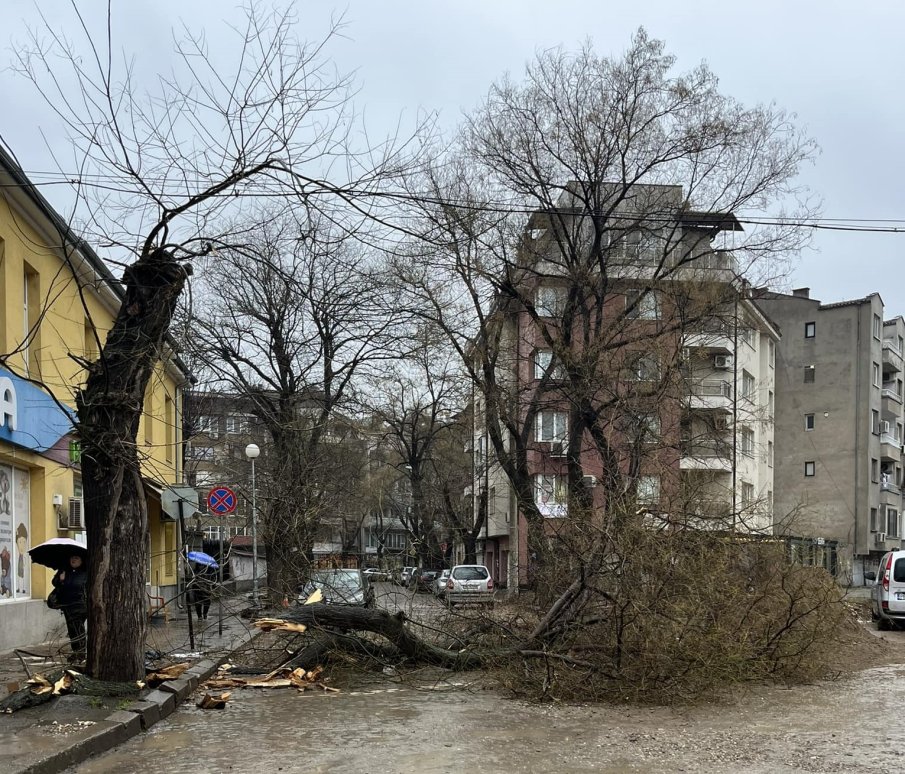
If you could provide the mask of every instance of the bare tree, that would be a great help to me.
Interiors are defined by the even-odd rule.
[[[358,485],[366,471],[366,446],[350,415],[358,384],[396,352],[400,319],[392,314],[392,291],[382,278],[379,256],[322,218],[268,212],[248,234],[249,245],[206,261],[204,287],[196,297],[189,335],[190,347],[226,389],[250,400],[270,439],[261,481],[270,588],[278,598],[293,591],[308,571],[314,541],[333,529],[347,545],[359,531],[341,515],[354,511],[363,516]],[[219,302],[217,288],[231,287],[230,304]]]
[[[792,205],[800,218],[809,213],[793,178],[815,149],[784,112],[774,107],[747,108],[719,92],[715,76],[703,65],[685,74],[673,75],[674,60],[641,30],[621,58],[601,58],[588,48],[572,54],[559,50],[544,52],[527,68],[523,82],[500,81],[466,122],[452,151],[415,183],[423,238],[399,252],[396,270],[410,294],[412,310],[439,326],[456,349],[476,388],[476,433],[486,436],[493,451],[494,473],[511,487],[528,530],[528,553],[537,567],[552,555],[569,557],[567,589],[545,626],[573,610],[614,553],[621,534],[640,518],[673,524],[690,522],[682,504],[696,501],[683,487],[678,468],[685,398],[696,378],[683,346],[689,333],[715,334],[717,326],[728,326],[730,339],[763,323],[747,297],[747,285],[774,277],[805,238],[781,209]],[[717,527],[731,522],[741,513],[729,502]],[[555,481],[548,492],[538,492],[538,472]],[[645,491],[654,477],[660,489]],[[567,511],[568,520],[547,518]]]
[[[134,62],[117,58],[110,15],[104,32],[94,36],[74,1],[70,7],[78,42],[70,42],[47,17],[28,45],[19,49],[18,66],[68,130],[78,171],[74,178],[84,238],[124,256],[122,307],[105,342],[97,341],[98,359],[85,363],[89,376],[77,399],[89,552],[89,671],[106,680],[132,680],[143,675],[143,642],[146,623],[144,594],[147,512],[135,439],[145,391],[154,367],[172,353],[165,334],[191,270],[187,261],[243,241],[230,229],[231,213],[250,197],[293,196],[337,222],[342,218],[335,201],[374,190],[398,170],[398,149],[390,143],[357,156],[347,153],[350,140],[349,79],[333,71],[324,53],[338,25],[313,44],[297,40],[293,14],[259,10],[251,3],[225,58],[211,55],[205,35],[185,30],[177,44],[174,71],[158,78],[156,92],[143,92]]]

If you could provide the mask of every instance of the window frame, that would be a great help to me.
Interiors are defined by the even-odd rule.
[[[816,417],[815,413],[806,413],[804,416],[804,429],[807,433],[815,430],[816,422]]]
[[[565,309],[566,297],[566,288],[560,285],[546,285],[542,284],[536,288],[534,296],[534,310],[538,317],[551,318],[560,317]],[[545,298],[548,294],[550,298]]]
[[[568,442],[568,426],[569,416],[568,412],[550,409],[537,412],[535,419],[535,442],[541,442],[562,443],[564,444]],[[545,425],[544,419],[551,418],[551,427],[552,433],[550,437],[544,437]],[[561,429],[557,426],[561,424]]]
[[[804,339],[812,339],[816,337],[816,321],[808,321],[804,323]]]
[[[815,477],[816,475],[816,461],[812,460],[806,460],[804,463],[804,476],[808,478]]]

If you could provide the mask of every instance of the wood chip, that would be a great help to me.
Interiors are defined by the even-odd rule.
[[[209,693],[205,693],[201,699],[197,704],[198,707],[204,709],[224,709],[231,696],[231,692],[224,692],[218,695],[213,695]]]

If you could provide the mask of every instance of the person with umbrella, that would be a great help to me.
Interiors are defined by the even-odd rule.
[[[87,589],[87,549],[75,541],[65,538],[55,538],[35,547],[29,551],[32,561],[57,570],[52,580],[57,597],[60,609],[65,619],[72,652],[70,656],[70,662],[84,661],[86,653]]]
[[[189,551],[187,556],[193,572],[192,580],[189,585],[191,601],[195,606],[196,613],[199,620],[207,620],[215,578],[214,572],[219,566],[215,559],[208,554],[198,551]]]

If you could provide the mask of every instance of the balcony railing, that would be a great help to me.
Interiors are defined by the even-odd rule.
[[[880,485],[881,491],[885,492],[889,492],[895,495],[901,495],[901,491],[900,487],[890,481],[882,481],[881,479]]]
[[[681,454],[686,457],[705,458],[727,458],[731,456],[731,450],[729,445],[725,442],[714,439],[708,439],[695,442],[686,441],[681,444]]]
[[[690,394],[699,397],[720,397],[731,398],[732,394],[732,384],[724,380],[704,380],[700,382],[694,382],[689,385]]]
[[[900,346],[897,341],[890,339],[884,339],[882,343],[883,349],[887,349],[892,351],[892,352],[900,357],[905,357],[905,354],[903,354],[903,350]]]
[[[882,397],[892,399],[900,403],[904,400],[898,389],[898,385],[894,382],[883,383],[882,392]]]

